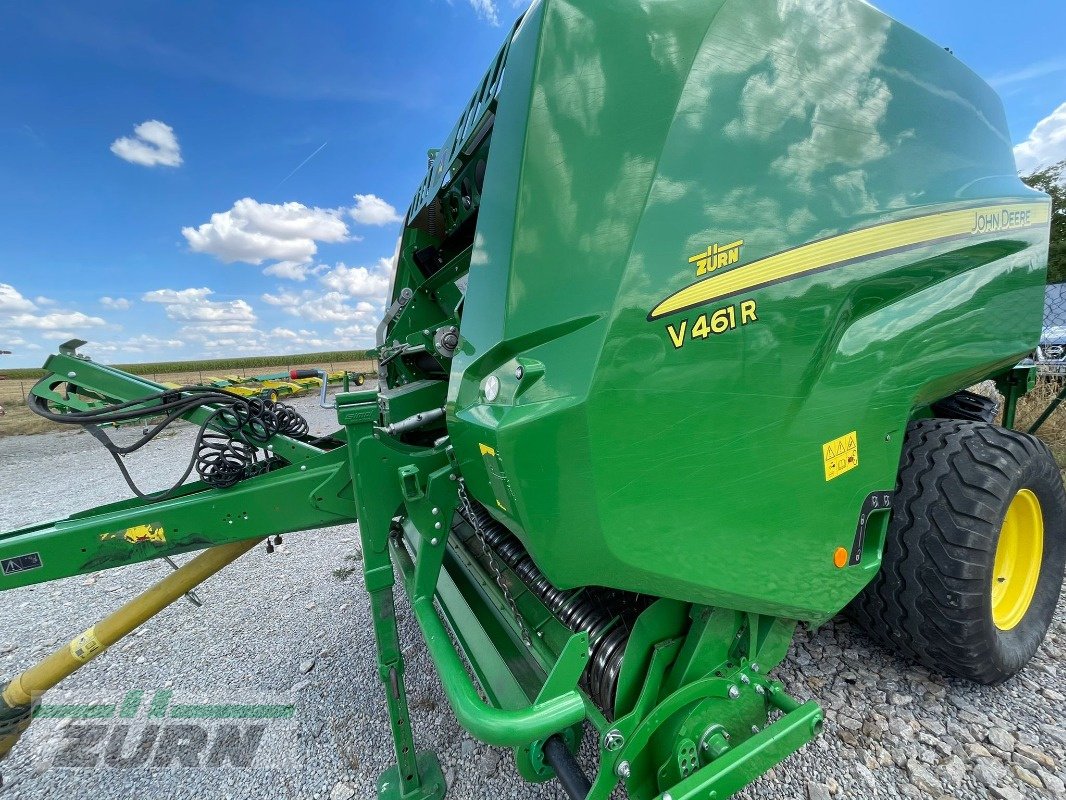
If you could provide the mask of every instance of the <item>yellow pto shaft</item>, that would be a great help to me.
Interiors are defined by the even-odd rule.
[[[203,552],[44,659],[11,680],[0,694],[0,759],[5,757],[29,725],[33,705],[41,695],[195,587],[254,547],[261,539],[251,539],[212,548]]]

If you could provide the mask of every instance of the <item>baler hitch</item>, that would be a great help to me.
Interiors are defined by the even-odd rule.
[[[224,545],[206,550],[112,613],[39,662],[8,681],[0,692],[0,760],[6,756],[31,723],[33,713],[43,694],[180,598],[187,595],[197,586],[250,550],[259,542],[258,538]]]

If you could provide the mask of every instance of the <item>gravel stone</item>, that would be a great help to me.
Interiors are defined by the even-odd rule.
[[[1001,763],[988,759],[979,759],[973,767],[973,774],[977,781],[989,787],[993,787],[1000,783],[1005,776],[1005,770]]]
[[[949,785],[954,786],[960,786],[965,782],[968,776],[968,771],[966,763],[957,756],[952,756],[945,761],[939,768],[940,775],[943,775]]]
[[[502,755],[496,748],[488,748],[483,756],[480,767],[481,774],[485,776],[493,776],[499,768]]]
[[[343,782],[338,782],[333,788],[329,796],[329,800],[350,800],[356,795],[356,790],[348,784]]]
[[[1017,755],[1030,759],[1035,762],[1048,769],[1054,769],[1056,764],[1055,759],[1043,751],[1024,744],[1018,744],[1015,749]]]
[[[1015,746],[1015,738],[1006,730],[999,728],[994,728],[989,730],[986,736],[986,740],[995,747],[1001,751],[1008,753],[1013,751]]]
[[[1059,777],[1043,769],[1039,769],[1037,773],[1048,792],[1054,797],[1066,797],[1066,783]]]
[[[1013,771],[1020,781],[1035,789],[1042,791],[1045,788],[1043,783],[1038,776],[1019,765],[1015,764],[1013,767]]]
[[[1,765],[0,800],[43,800],[90,797],[94,800],[350,800],[376,797],[378,776],[395,763],[382,684],[378,675],[369,604],[360,568],[342,581],[333,576],[338,567],[360,566],[361,548],[356,524],[287,535],[271,556],[259,547],[197,589],[204,607],[178,601],[116,648],[93,660],[45,698],[55,703],[144,691],[145,707],[125,743],[130,753],[146,721],[148,700],[156,690],[171,690],[177,703],[208,687],[221,702],[237,702],[242,691],[294,705],[293,732],[262,744],[265,768],[60,767],[53,764],[57,752],[87,721],[39,719]],[[1066,607],[1061,601],[1046,642],[1024,673],[1000,686],[986,687],[944,678],[873,644],[844,617],[811,630],[801,625],[784,663],[772,673],[795,698],[818,700],[828,710],[826,733],[737,795],[738,800],[928,800],[1042,800],[1066,797],[1059,765],[1066,764],[1066,728],[1061,717],[1066,685]],[[474,742],[456,723],[402,591],[397,591],[396,606],[416,748],[436,750],[449,786],[449,800],[556,800],[563,795],[556,782],[529,784],[520,780],[511,751]],[[0,532],[126,498],[130,493],[105,452],[86,434],[64,433],[0,439]],[[0,603],[0,676],[12,676],[171,571],[164,562],[147,563],[5,592]],[[184,425],[155,447],[127,457],[126,464],[145,491],[166,487],[185,469],[196,429]],[[319,409],[315,397],[292,402],[310,421],[312,436],[335,430],[335,412]],[[595,737],[587,731],[577,758],[590,776],[597,770]],[[116,436],[137,436],[138,430],[118,430]]]
[[[943,787],[940,782],[927,766],[911,758],[906,764],[906,769],[911,780],[911,784],[925,794],[932,794],[941,791]]]
[[[990,791],[991,796],[1000,800],[1025,800],[1025,796],[1019,791],[1011,787],[994,787]]]

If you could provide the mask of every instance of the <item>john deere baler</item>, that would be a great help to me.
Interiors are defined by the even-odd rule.
[[[152,417],[145,443],[176,418],[202,425],[191,463],[199,481],[0,536],[1,589],[211,547],[159,593],[131,605],[6,686],[0,728],[10,749],[40,694],[151,614],[264,537],[358,520],[397,763],[379,782],[380,798],[439,798],[446,788],[434,754],[417,750],[393,605],[395,583],[405,591],[459,723],[483,742],[513,748],[519,771],[531,782],[558,778],[571,797],[606,798],[620,784],[638,799],[726,798],[820,733],[824,715],[815,701],[797,701],[768,674],[784,658],[797,622],[818,625],[846,608],[871,634],[937,670],[984,683],[1005,681],[1025,666],[1048,629],[1062,582],[1066,545],[1066,496],[1052,456],[1037,439],[1010,430],[1015,405],[1033,377],[1018,365],[1040,336],[1049,231],[1050,201],[1018,180],[1001,102],[955,57],[859,0],[676,0],[669,2],[542,0],[519,20],[430,165],[405,220],[385,315],[377,331],[378,389],[338,395],[338,432],[315,440],[292,408],[219,390],[168,389],[86,360],[69,347],[46,364],[52,375],[33,389],[34,410],[59,422],[90,426],[121,461],[99,424]],[[571,755],[587,729],[594,730],[600,766],[587,777]],[[1003,403],[964,390],[985,379],[997,381]]]

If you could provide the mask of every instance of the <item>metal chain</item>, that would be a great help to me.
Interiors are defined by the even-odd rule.
[[[509,590],[497,561],[494,551],[488,542],[474,511],[472,503],[467,493],[464,480],[460,479],[458,485],[459,496],[464,512],[480,542],[496,581],[517,622],[521,639],[527,646],[531,645],[531,636],[518,609],[517,605]]]

